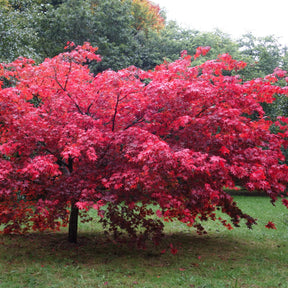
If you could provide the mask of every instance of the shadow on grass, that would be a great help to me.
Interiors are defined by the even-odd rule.
[[[129,244],[119,244],[109,241],[101,231],[93,233],[79,233],[79,244],[72,244],[67,241],[67,234],[61,233],[33,233],[25,235],[0,235],[0,272],[0,287],[41,287],[81,288],[88,287],[114,288],[119,287],[143,287],[148,288],[161,287],[206,287],[216,288],[231,287],[258,287],[285,287],[288,267],[287,254],[287,247],[277,247],[276,243],[257,242],[254,238],[249,239],[228,233],[213,233],[203,236],[199,236],[193,232],[189,233],[181,232],[166,235],[159,247],[155,247],[149,242],[146,250],[140,250]],[[172,255],[170,251],[171,242],[178,250],[178,254]],[[26,285],[32,281],[37,281],[31,284]],[[20,278],[22,285],[18,284]],[[165,248],[166,253],[162,253]],[[272,286],[277,282],[277,286]]]
[[[208,235],[200,236],[186,227],[175,222],[167,224],[164,239],[158,247],[154,247],[151,243],[147,243],[147,250],[139,250],[132,244],[118,244],[107,238],[99,226],[91,225],[80,227],[78,244],[72,244],[67,241],[67,235],[64,228],[61,232],[49,233],[33,233],[25,235],[0,235],[0,287],[11,288],[44,288],[48,287],[59,288],[85,288],[89,287],[108,288],[136,287],[147,288],[187,287],[206,288],[228,288],[232,287],[251,288],[266,288],[277,287],[288,288],[288,268],[287,211],[280,205],[271,209],[269,201],[260,197],[235,197],[248,214],[259,215],[260,224],[252,231],[241,227],[232,231],[227,231],[216,223],[206,223]],[[268,230],[263,226],[270,220],[277,223],[277,230]],[[171,244],[178,249],[177,255],[171,255]]]
[[[107,264],[112,261],[121,260],[122,257],[128,258],[132,258],[136,261],[144,261],[150,258],[159,259],[171,259],[176,258],[179,260],[183,260],[189,257],[193,259],[207,258],[226,259],[242,258],[252,253],[261,255],[265,248],[252,241],[242,239],[236,240],[226,235],[218,234],[210,234],[203,236],[199,236],[193,232],[189,233],[175,233],[166,235],[160,245],[156,247],[151,243],[147,243],[147,249],[138,249],[133,244],[124,243],[122,244],[114,242],[106,237],[101,232],[95,233],[83,233],[79,235],[78,244],[72,244],[67,241],[67,235],[63,233],[33,233],[25,235],[0,235],[0,262],[7,261],[10,263],[23,261],[36,263],[38,261],[42,263],[49,262],[49,264],[57,263],[65,265],[69,264],[92,265],[96,263],[103,263]],[[179,251],[175,256],[171,254],[170,247],[170,243]]]

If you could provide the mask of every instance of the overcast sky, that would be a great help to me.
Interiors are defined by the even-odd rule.
[[[174,20],[183,26],[202,31],[212,31],[217,28],[226,33],[230,34],[233,38],[237,38],[243,34],[251,31],[255,36],[263,36],[274,35],[280,38],[279,42],[288,46],[288,0],[275,0],[271,1],[265,0],[243,0],[239,1],[227,0],[151,0],[166,11],[168,20]]]

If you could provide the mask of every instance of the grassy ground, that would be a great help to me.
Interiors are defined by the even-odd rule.
[[[257,217],[259,224],[251,231],[244,227],[239,228],[229,231],[214,222],[209,222],[205,225],[209,233],[204,236],[198,236],[184,225],[175,222],[166,226],[166,235],[159,249],[150,248],[140,251],[128,246],[120,246],[107,241],[102,232],[100,226],[89,224],[81,224],[78,245],[67,244],[65,230],[61,233],[47,233],[41,234],[35,233],[23,236],[0,236],[0,288],[41,287],[77,288],[96,287],[110,288],[125,287],[159,288],[164,287],[195,287],[199,288],[248,287],[288,287],[288,210],[278,204],[275,208],[270,204],[268,199],[263,197],[252,197],[236,196],[235,199],[246,212]],[[169,247],[170,242],[180,250],[175,256],[170,253],[161,254],[160,250]],[[270,220],[275,222],[278,230],[269,230],[263,226]]]

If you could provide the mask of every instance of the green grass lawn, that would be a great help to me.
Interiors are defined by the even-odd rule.
[[[113,244],[107,240],[99,225],[90,223],[81,224],[79,228],[79,243],[76,245],[67,243],[67,230],[57,233],[33,233],[22,236],[12,235],[0,235],[0,287],[6,288],[43,287],[75,288],[98,287],[108,288],[121,287],[195,287],[200,288],[221,287],[288,287],[288,210],[279,203],[274,207],[270,204],[269,199],[262,197],[255,197],[235,196],[236,200],[245,212],[259,219],[258,224],[252,231],[247,229],[245,225],[230,231],[212,221],[204,223],[209,235],[199,236],[192,230],[179,222],[168,223],[165,228],[166,235],[161,245],[156,249],[151,246],[145,250],[138,250],[129,246]],[[170,242],[180,250],[175,256],[170,253],[161,254],[161,250],[169,248]],[[277,230],[269,230],[263,226],[270,220],[276,224]]]

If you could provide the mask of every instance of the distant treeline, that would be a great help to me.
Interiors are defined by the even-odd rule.
[[[145,69],[150,69],[164,60],[171,61],[178,58],[182,50],[187,50],[189,54],[194,54],[197,46],[211,46],[211,51],[203,61],[217,57],[220,53],[228,53],[239,60],[247,62],[249,66],[241,73],[246,80],[272,73],[275,67],[281,67],[288,70],[288,57],[287,48],[280,45],[276,37],[270,36],[258,38],[251,34],[243,35],[240,39],[234,40],[228,35],[218,30],[210,32],[204,32],[180,27],[177,23],[165,20],[165,13],[149,1],[129,0],[5,0],[0,0],[0,62],[11,61],[20,56],[29,57],[41,62],[45,57],[52,57],[63,51],[67,41],[72,41],[77,44],[81,44],[86,41],[99,47],[99,53],[103,58],[102,62],[92,67],[92,71],[99,72],[109,68],[116,70],[132,65]]]

